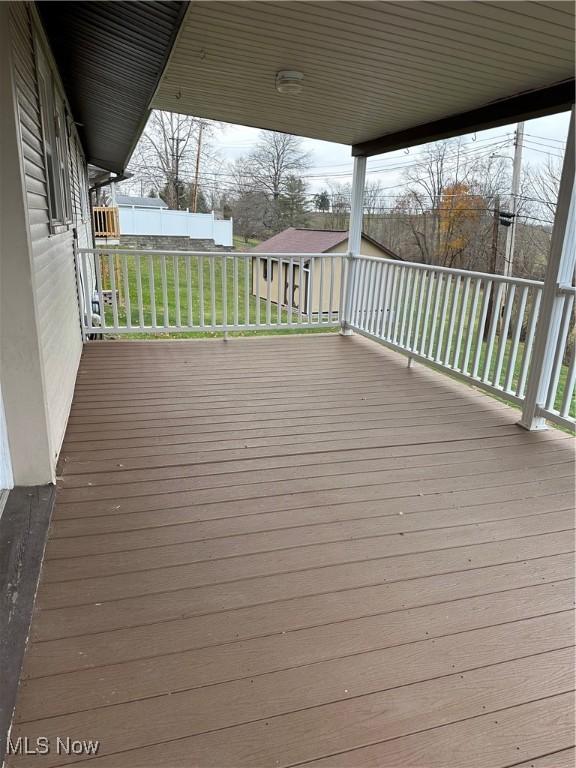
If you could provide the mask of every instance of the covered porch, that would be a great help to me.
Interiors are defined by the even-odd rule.
[[[574,457],[568,430],[573,429],[576,356],[573,349],[576,243],[574,176],[574,8],[569,3],[382,3],[319,2],[106,3],[13,3],[1,13],[6,110],[2,110],[4,183],[10,205],[2,222],[2,397],[0,443],[6,485],[23,504],[10,514],[34,548],[31,569],[12,531],[0,538],[9,568],[1,569],[5,615],[19,633],[11,642],[10,692],[0,704],[0,737],[9,732],[7,766],[58,766],[92,759],[101,768],[318,765],[429,768],[563,768],[574,765],[573,549]],[[87,227],[87,162],[103,171],[102,183],[122,179],[151,108],[349,144],[354,160],[347,254],[285,254],[288,297],[309,263],[308,293],[319,302],[273,300],[272,254],[214,253],[94,249]],[[374,258],[361,250],[367,159],[379,154],[571,109],[572,115],[545,281]],[[44,532],[28,498],[36,494],[49,518],[54,481],[56,501],[43,558]],[[26,611],[14,608],[24,583],[30,611],[41,566],[30,636]],[[153,335],[221,334],[225,339],[138,340]],[[265,265],[264,290],[255,296],[250,283]],[[54,192],[53,145],[62,161]],[[279,334],[268,338],[233,338],[261,331]],[[76,147],[72,163],[61,128]],[[28,637],[14,717],[12,706]]]
[[[403,357],[365,338],[328,335],[228,340],[103,342],[85,345],[59,468],[58,490],[11,738],[99,740],[97,766],[288,766],[312,763],[333,766],[573,766],[572,736],[573,546],[573,455],[568,434],[559,431],[529,432],[517,428],[518,411],[422,365],[407,367]],[[87,758],[52,753],[41,758],[43,767]],[[38,757],[12,756],[8,766],[32,765]]]

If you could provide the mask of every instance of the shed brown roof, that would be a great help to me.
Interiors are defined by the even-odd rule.
[[[348,239],[348,230],[325,230],[290,227],[264,241],[254,248],[253,252],[270,253],[325,253]],[[380,243],[363,233],[362,237],[381,249],[384,256],[399,259],[397,255]]]

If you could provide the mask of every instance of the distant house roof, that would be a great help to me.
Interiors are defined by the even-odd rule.
[[[168,208],[168,206],[161,198],[149,197],[142,197],[123,195],[116,195],[116,201],[118,206],[133,206],[155,208]]]
[[[270,253],[323,253],[328,252],[348,239],[348,230],[325,230],[290,227],[264,241],[254,248],[253,252]],[[383,255],[389,258],[400,260],[400,257],[384,245],[373,238],[363,233],[363,238],[382,251]]]

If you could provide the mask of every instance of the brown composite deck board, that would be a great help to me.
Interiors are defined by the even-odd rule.
[[[565,577],[572,555],[564,554],[515,563],[480,568],[461,573],[426,577],[410,581],[359,587],[217,612],[204,616],[200,623],[196,618],[176,618],[172,621],[136,626],[113,632],[98,632],[34,644],[29,653],[26,677],[36,677],[109,664],[111,659],[118,662],[179,652],[258,637],[273,636],[283,631],[293,631],[378,615],[383,615],[396,622],[395,613],[401,621],[405,610],[423,607],[434,611],[436,605],[481,596],[493,597],[502,592],[515,593],[523,588],[560,583]]]
[[[490,541],[517,538],[518,517],[503,521],[468,524],[444,529],[412,532],[400,536],[398,532],[382,532],[380,528],[364,521],[360,523],[356,521],[355,530],[322,531],[317,538],[325,539],[321,544],[307,539],[301,529],[293,535],[283,531],[253,547],[242,537],[215,542],[197,541],[94,556],[90,564],[64,562],[60,560],[45,564],[44,583],[71,583],[73,587],[78,580],[93,579],[92,584],[103,578],[108,586],[107,597],[112,598],[116,592],[110,586],[114,575],[158,571],[155,587],[161,590],[175,575],[174,568],[198,566],[198,571],[205,572],[201,564],[210,564],[207,574],[218,570],[217,578],[224,580],[231,576],[248,573],[244,578],[252,578],[254,573],[282,572],[286,569],[296,570],[312,561],[317,568],[331,565],[334,557],[343,562],[342,542],[347,541],[346,559],[372,559],[384,546],[389,557],[410,553],[435,551]],[[573,520],[573,511],[566,503],[563,510],[523,517],[523,537],[551,531],[570,531]],[[204,576],[192,577],[194,583],[202,583]],[[169,569],[169,578],[163,582],[164,569]],[[183,582],[176,576],[176,583]],[[143,592],[145,580],[141,584]]]
[[[388,458],[403,466],[402,462],[424,455],[430,463],[442,460],[443,454],[450,452],[452,461],[473,450],[478,456],[494,449],[503,448],[506,452],[508,446],[525,446],[528,450],[536,452],[559,449],[561,445],[558,435],[547,431],[539,434],[540,443],[553,439],[557,445],[553,448],[537,444],[532,435],[515,434],[483,439],[479,449],[477,440],[437,443],[432,455],[427,444],[349,450],[345,448],[315,453],[312,464],[307,453],[223,462],[207,462],[203,464],[187,454],[175,452],[162,456],[142,456],[122,461],[123,474],[117,474],[118,462],[112,459],[96,461],[68,461],[66,468],[66,487],[73,487],[77,481],[76,475],[85,475],[85,482],[97,480],[96,473],[111,473],[121,483],[131,476],[128,470],[136,470],[147,476],[153,470],[162,473],[166,467],[187,465],[190,476],[205,474],[220,474],[282,467],[303,466],[314,470],[318,465],[350,461],[357,462],[367,459]],[[465,460],[471,460],[471,456],[467,455]],[[161,473],[161,477],[169,477]]]
[[[303,461],[301,457],[287,457],[277,460],[249,462],[248,468],[243,468],[244,462],[222,464],[198,465],[184,459],[178,464],[164,463],[159,467],[147,466],[143,469],[131,469],[125,465],[122,474],[109,470],[113,467],[102,468],[98,471],[91,471],[88,465],[83,473],[74,466],[75,472],[67,474],[65,488],[86,488],[89,482],[92,487],[123,485],[132,482],[153,481],[184,477],[204,478],[202,482],[214,485],[254,483],[253,470],[265,470],[267,478],[280,480],[320,476],[339,473],[347,469],[350,474],[357,469],[372,471],[418,467],[438,466],[448,462],[464,464],[492,458],[505,459],[510,452],[510,443],[492,448],[490,452],[479,450],[467,450],[451,451],[448,459],[441,452],[435,455],[390,457],[373,455],[377,452],[368,452],[359,458],[352,452],[332,454],[317,454],[313,464]],[[551,454],[562,449],[559,445],[555,448],[517,444],[514,449],[514,458]]]
[[[235,679],[240,668],[245,676],[269,673],[291,666],[301,666],[348,655],[372,651],[385,644],[390,647],[426,640],[429,634],[437,638],[500,622],[519,621],[533,615],[536,604],[544,614],[571,610],[572,584],[564,581],[460,601],[419,608],[395,614],[383,614],[291,632],[280,645],[274,636],[255,639],[239,646],[236,654],[230,655],[226,644],[172,654],[156,655],[154,646],[148,646],[149,655],[139,660],[27,681],[22,694],[29,718],[75,712],[81,708],[90,708],[108,703],[111,689],[122,689],[115,697],[115,701],[134,700],[157,694],[191,689]],[[154,659],[153,671],[149,660]]]
[[[293,526],[281,518],[280,533],[287,532],[288,538],[277,538],[278,528],[252,531],[250,527],[262,525],[248,517],[238,521],[247,525],[234,528],[229,518],[223,520],[167,525],[153,529],[143,528],[110,533],[52,537],[46,557],[46,571],[59,563],[68,568],[74,568],[79,561],[86,565],[85,556],[91,555],[97,558],[91,562],[98,564],[111,553],[120,552],[126,553],[150,548],[162,549],[170,545],[197,542],[201,551],[207,550],[211,553],[219,550],[231,543],[244,554],[285,546],[291,542],[316,543],[324,538],[328,532],[333,541],[355,537],[358,518],[378,535],[451,528],[460,524],[471,526],[476,525],[467,521],[468,510],[455,509],[409,515],[405,520],[396,516],[356,518],[337,521],[298,525],[296,519]],[[557,493],[547,496],[507,503],[504,512],[497,506],[489,504],[483,505],[475,512],[478,522],[490,522],[501,519],[517,519],[571,508],[574,499],[570,493]]]
[[[85,349],[59,468],[57,498],[25,664],[13,735],[96,738],[102,742],[96,766],[283,766],[307,764],[365,766],[534,766],[556,768],[570,764],[574,633],[574,469],[571,439],[556,430],[531,435],[517,428],[517,412],[420,365],[407,370],[404,359],[363,339],[325,336],[228,340],[95,343]],[[54,754],[35,759],[34,765],[65,765],[73,759]],[[13,757],[8,765],[26,765],[26,758]]]
[[[572,768],[576,762],[576,751],[573,747],[568,749],[555,751],[545,756],[524,762],[515,764],[515,768]]]

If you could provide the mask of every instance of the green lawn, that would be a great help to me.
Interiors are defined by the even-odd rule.
[[[250,238],[246,241],[244,237],[235,235],[233,237],[233,246],[236,251],[247,251],[253,248],[258,245],[262,241],[255,238]]]

